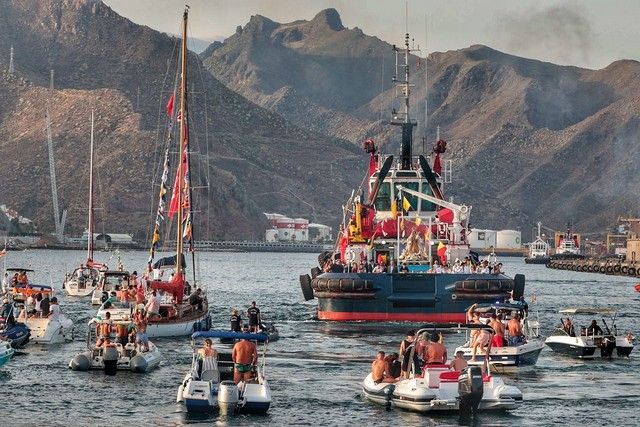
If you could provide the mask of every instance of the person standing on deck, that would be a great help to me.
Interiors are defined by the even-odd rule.
[[[257,307],[255,301],[253,301],[251,307],[247,311],[250,332],[257,332],[261,321],[260,311]]]
[[[242,380],[247,381],[251,379],[253,375],[253,368],[257,362],[258,358],[256,344],[245,338],[235,344],[232,351],[232,360],[234,363],[234,381],[237,385]]]

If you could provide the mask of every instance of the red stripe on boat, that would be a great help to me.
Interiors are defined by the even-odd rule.
[[[344,321],[403,321],[426,322],[445,322],[466,323],[465,313],[395,313],[373,312],[346,312],[318,311],[318,318],[321,320]]]

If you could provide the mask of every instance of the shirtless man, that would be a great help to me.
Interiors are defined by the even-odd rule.
[[[467,367],[468,365],[466,361],[463,356],[465,352],[461,351],[457,351],[455,357],[449,366],[451,370],[459,372],[463,370],[462,369]]]
[[[378,351],[376,359],[372,363],[371,367],[372,377],[374,384],[387,383],[394,383],[398,380],[391,376],[388,362],[385,359],[385,353],[382,351]]]
[[[433,333],[431,337],[431,341],[426,348],[425,353],[425,364],[428,365],[438,364],[442,364],[446,363],[447,357],[447,350],[445,346],[439,342],[440,336],[438,333]]]
[[[509,333],[509,345],[514,346],[520,345],[520,344],[524,343],[524,336],[520,322],[520,316],[516,313],[509,321],[507,324],[507,329]]]
[[[234,363],[234,381],[237,385],[241,380],[247,381],[250,380],[253,374],[252,370],[258,359],[256,344],[246,339],[243,339],[234,345],[232,353],[232,359]]]
[[[492,339],[492,347],[504,347],[504,335],[505,331],[504,326],[500,320],[498,320],[497,316],[494,312],[491,317],[489,324],[494,330],[495,334]]]

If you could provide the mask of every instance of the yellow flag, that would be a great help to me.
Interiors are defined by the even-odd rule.
[[[420,225],[422,221],[420,217],[417,217],[415,221],[415,225],[418,226]]]
[[[391,208],[392,218],[396,219],[398,212],[398,205],[396,200],[393,200],[391,206]]]
[[[405,212],[407,212],[411,209],[411,205],[409,201],[408,201],[406,197],[403,197],[402,200],[402,207]]]

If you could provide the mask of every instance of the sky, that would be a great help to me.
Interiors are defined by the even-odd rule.
[[[301,19],[310,20],[322,9],[333,7],[340,13],[343,25],[349,28],[357,27],[392,44],[402,42],[405,29],[405,3],[409,11],[408,27],[410,32],[424,50],[425,43],[429,52],[459,49],[475,44],[483,44],[504,52],[560,64],[599,69],[618,59],[640,60],[640,26],[637,21],[640,16],[640,0],[618,0],[614,2],[594,0],[333,0],[190,0],[190,37],[208,41],[223,40],[234,33],[237,26],[245,26],[252,15],[259,14],[278,22],[289,22]],[[181,15],[186,0],[102,0],[118,13],[136,22],[170,34],[178,34]],[[204,49],[201,43],[191,47],[195,50]]]

